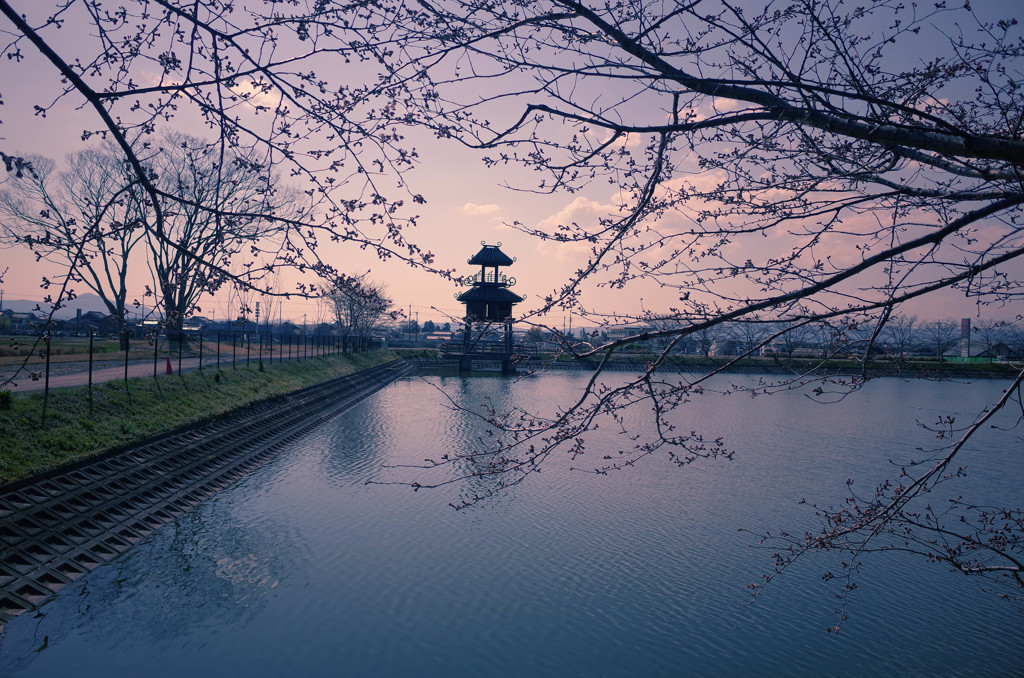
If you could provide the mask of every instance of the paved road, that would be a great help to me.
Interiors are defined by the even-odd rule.
[[[49,384],[50,388],[78,386],[86,386],[88,382],[88,361],[51,363]],[[122,361],[94,361],[92,384],[124,379],[125,366]],[[14,382],[0,386],[4,390],[24,392],[45,389],[45,380],[41,377],[37,380],[32,380],[30,373],[37,370],[41,375],[44,365],[31,365],[29,370],[23,371]],[[154,372],[152,359],[128,361],[128,377],[152,377]],[[199,365],[199,358],[184,358],[181,362],[181,372],[195,370]],[[16,368],[14,365],[2,365],[0,369],[0,384],[13,375]],[[167,359],[162,357],[157,362],[157,378],[167,376]],[[203,369],[216,369],[216,358],[208,356],[203,359]],[[221,357],[221,369],[231,369],[230,357]],[[178,362],[176,358],[170,358],[171,373],[178,374]],[[236,366],[245,367],[245,355],[237,357]],[[250,365],[258,365],[258,358],[254,357],[250,359]],[[275,355],[275,362],[279,359]]]
[[[88,361],[51,364],[49,387],[54,388],[87,385],[89,381],[88,372]],[[124,362],[104,361],[94,364],[92,382],[96,384],[108,381],[123,379],[125,374]],[[42,372],[44,366],[32,365],[30,370],[23,371],[14,382],[3,386],[4,390],[23,391],[44,390],[46,381],[41,375],[38,380],[32,380],[30,373],[34,371]],[[153,360],[144,360],[128,361],[128,377],[153,376]],[[198,358],[182,359],[182,371],[187,371],[198,367]],[[0,384],[14,373],[13,366],[4,366],[0,373]],[[162,359],[158,362],[157,376],[166,376],[166,359]],[[172,370],[176,374],[178,370],[177,360],[171,360]],[[210,366],[209,359],[204,359],[204,367]]]

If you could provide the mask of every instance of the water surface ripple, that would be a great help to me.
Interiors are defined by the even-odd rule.
[[[411,378],[395,383],[296,443],[271,463],[64,590],[47,605],[8,624],[0,641],[1,676],[609,676],[1020,676],[1024,660],[1024,620],[1016,609],[979,590],[979,583],[898,553],[869,558],[852,601],[851,617],[838,636],[824,633],[835,621],[835,588],[820,580],[828,556],[802,561],[751,607],[745,587],[770,566],[770,554],[750,545],[765,529],[812,529],[813,515],[799,500],[841,500],[848,476],[868,487],[891,471],[887,458],[910,458],[931,440],[912,420],[930,423],[951,407],[969,414],[998,384],[938,384],[880,380],[839,405],[821,407],[799,393],[753,398],[711,395],[678,414],[680,427],[725,435],[737,456],[679,469],[657,456],[629,471],[602,476],[571,471],[570,466],[596,465],[627,443],[610,425],[595,433],[583,461],[557,460],[529,481],[459,513],[447,504],[488,487],[484,478],[426,491],[366,482],[417,476],[398,466],[475,448],[484,432],[478,416],[448,408],[449,400],[472,410],[486,399],[498,409],[563,402],[583,383],[584,374],[566,373],[514,381],[502,378]],[[959,489],[1024,505],[1018,437],[989,430],[971,459],[977,465]]]

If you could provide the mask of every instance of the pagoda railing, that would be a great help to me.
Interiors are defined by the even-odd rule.
[[[515,285],[516,281],[514,277],[510,277],[503,274],[497,274],[492,272],[488,273],[477,273],[466,276],[464,280],[466,285],[482,284],[497,284],[511,287]]]

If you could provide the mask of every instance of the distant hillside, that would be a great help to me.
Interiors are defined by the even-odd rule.
[[[106,308],[101,299],[93,294],[84,294],[70,301],[67,305],[59,310],[54,317],[58,319],[67,319],[75,317],[79,308],[83,314],[92,311],[107,312]],[[21,313],[27,312],[44,313],[49,310],[43,302],[17,299],[9,300],[5,298],[2,305],[2,310],[10,310]],[[38,306],[42,311],[36,310]]]

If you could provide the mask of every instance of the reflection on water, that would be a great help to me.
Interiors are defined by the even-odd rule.
[[[0,648],[0,676],[423,676],[763,676],[790,675],[1013,676],[1024,663],[1024,634],[1020,614],[963,577],[897,554],[869,559],[853,602],[853,615],[838,638],[823,631],[833,623],[834,590],[820,580],[825,560],[803,562],[751,608],[744,588],[771,564],[767,553],[751,547],[747,530],[811,528],[811,516],[798,499],[836,500],[847,477],[864,478],[865,487],[885,473],[886,458],[910,456],[929,440],[906,422],[906,404],[920,408],[909,415],[929,424],[952,405],[968,413],[994,386],[876,382],[843,405],[823,409],[797,393],[750,400],[712,395],[680,413],[680,425],[725,434],[738,456],[678,469],[660,458],[608,477],[569,471],[569,461],[557,459],[541,474],[466,511],[453,512],[448,503],[487,489],[485,478],[418,493],[404,487],[368,484],[423,473],[402,467],[447,453],[473,451],[486,436],[478,416],[451,408],[439,389],[470,411],[486,400],[499,409],[564,401],[582,382],[582,374],[558,374],[524,379],[442,377],[400,381],[304,438],[268,465],[68,588],[34,615],[23,615],[7,625]],[[1018,449],[1019,439],[991,430],[977,452],[979,464],[960,488],[1023,503],[1020,465],[1007,452]],[[589,455],[619,449],[625,444],[611,426],[593,434]]]

